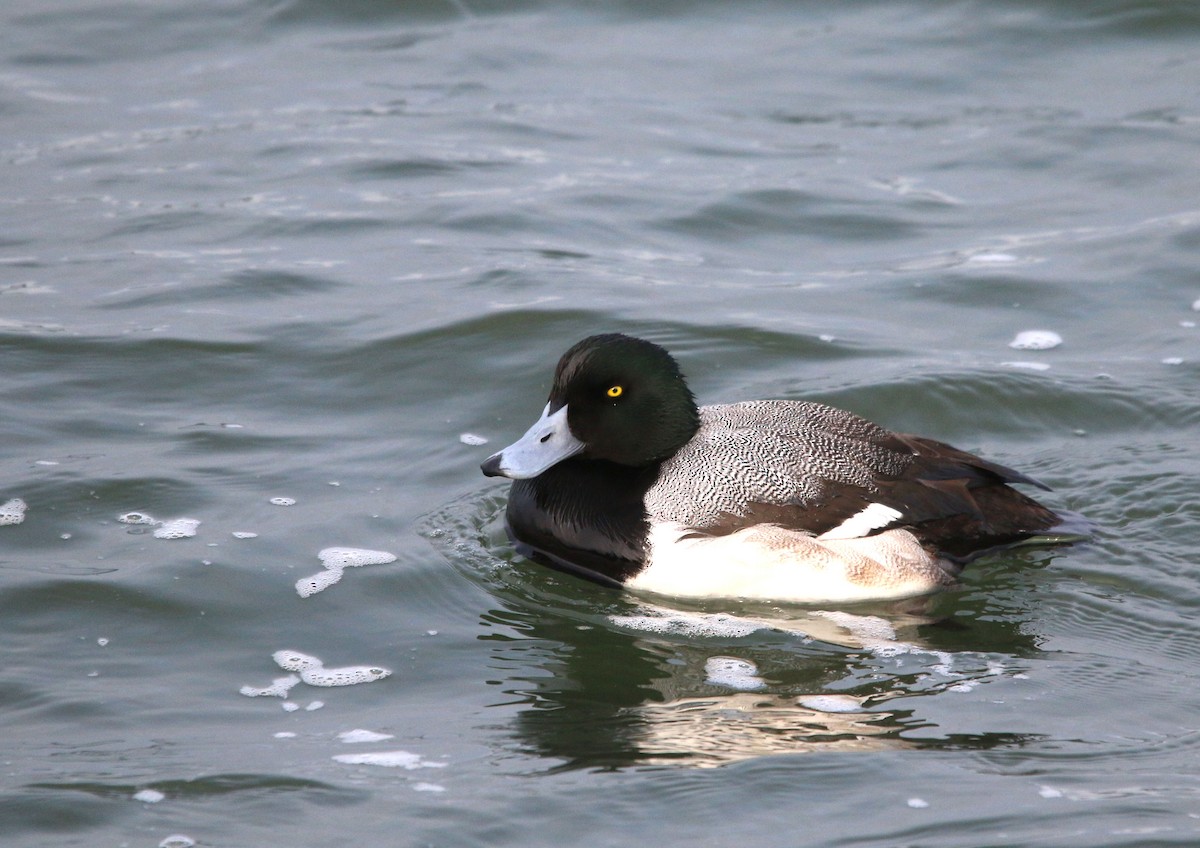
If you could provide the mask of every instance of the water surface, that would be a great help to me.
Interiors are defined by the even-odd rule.
[[[1186,3],[830,3],[252,2],[124,4],[14,2],[0,11],[0,362],[0,503],[25,502],[23,521],[0,526],[0,764],[0,838],[7,845],[507,845],[716,844],[1190,846],[1200,838],[1197,546],[1200,185],[1199,18]],[[1054,487],[1048,501],[1098,522],[1095,541],[1068,549],[1016,551],[975,564],[959,588],[919,602],[814,610],[727,603],[664,606],[543,571],[508,552],[500,522],[506,485],[480,477],[477,463],[524,431],[543,404],[554,361],[578,337],[611,329],[643,335],[673,349],[703,403],[780,396],[834,402],[896,429],[923,433],[1014,466]],[[301,652],[331,669],[385,669],[390,675],[348,687],[288,683],[285,698],[241,694],[316,668],[280,668],[276,652]],[[331,573],[318,555],[331,546],[384,551],[396,560],[337,569],[340,580],[302,598],[296,582]],[[1045,351],[1008,346],[1022,330],[1053,330],[1063,343]]]

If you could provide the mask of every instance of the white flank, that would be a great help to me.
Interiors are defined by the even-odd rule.
[[[902,512],[880,503],[874,502],[840,524],[817,538],[822,541],[861,538],[876,530],[882,529],[903,516]]]
[[[824,539],[772,525],[758,525],[724,536],[704,536],[675,522],[653,525],[648,538],[647,567],[625,584],[629,590],[679,597],[740,598],[802,603],[833,603],[908,597],[927,593],[954,582],[932,557],[907,530],[890,530],[866,538]]]

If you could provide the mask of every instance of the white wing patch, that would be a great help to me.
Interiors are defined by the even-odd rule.
[[[853,539],[864,537],[875,531],[886,527],[894,521],[903,517],[903,513],[891,507],[877,502],[873,502],[837,526],[817,537],[820,541]]]

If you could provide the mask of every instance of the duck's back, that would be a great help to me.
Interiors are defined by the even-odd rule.
[[[920,540],[955,557],[1018,540],[1058,524],[1059,516],[1006,485],[1014,482],[1039,484],[1012,470],[933,440],[894,433],[844,410],[813,402],[770,400],[700,407],[701,426],[692,440],[666,461],[645,499],[650,521],[669,521],[712,534],[730,533],[756,523],[770,523],[831,538],[864,536],[894,527],[912,528]]]

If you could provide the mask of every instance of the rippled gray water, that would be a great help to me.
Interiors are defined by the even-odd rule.
[[[25,502],[24,521],[0,526],[0,841],[6,846],[479,845],[1159,846],[1200,843],[1197,381],[1200,329],[1200,15],[1180,3],[840,3],[254,2],[9,2],[0,11],[0,503]],[[731,604],[658,606],[534,568],[508,553],[499,520],[506,488],[478,475],[479,460],[523,431],[541,407],[556,357],[578,337],[603,329],[643,334],[674,350],[702,402],[799,396],[840,404],[897,429],[924,433],[1015,466],[1055,487],[1050,503],[1085,513],[1102,528],[1093,542],[1068,549],[1017,551],[975,564],[959,588],[924,601],[820,611]],[[315,667],[279,651],[392,674],[357,686],[323,687]],[[396,560],[327,571],[317,555],[331,546],[384,551]],[[1009,347],[1021,330],[1053,330],[1064,342],[1049,351]],[[199,521],[183,539],[132,518]],[[285,698],[245,696],[295,672]],[[341,575],[323,591],[301,598],[297,581]]]

